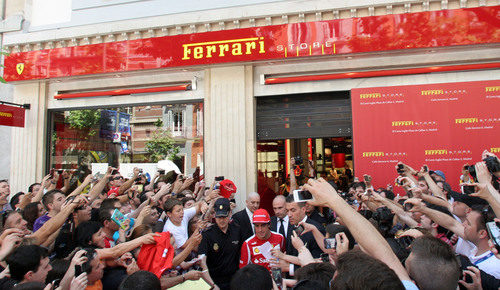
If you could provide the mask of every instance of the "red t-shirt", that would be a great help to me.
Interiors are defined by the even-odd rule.
[[[254,235],[247,239],[242,245],[239,266],[241,268],[249,264],[255,264],[263,266],[270,270],[269,262],[260,251],[259,247],[267,242],[271,244],[273,248],[279,246],[281,251],[284,252],[285,248],[285,240],[283,236],[279,233],[271,232],[271,236],[266,240],[261,240]]]

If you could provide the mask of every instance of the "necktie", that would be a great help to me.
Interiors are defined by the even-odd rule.
[[[284,220],[280,218],[279,220],[280,222],[279,230],[278,230],[281,235],[286,238],[285,232],[284,229]]]

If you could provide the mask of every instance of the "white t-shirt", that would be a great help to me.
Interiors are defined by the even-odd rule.
[[[458,254],[468,257],[475,253],[476,248],[475,245],[470,242],[467,241],[460,237],[459,237],[455,247],[455,252]]]
[[[478,256],[473,255],[469,256],[470,261],[477,267],[483,271],[493,276],[497,279],[500,279],[500,259],[499,259],[490,251],[488,251]],[[475,255],[476,251],[474,251]]]
[[[180,226],[175,225],[168,219],[164,225],[163,232],[169,231],[171,234],[175,239],[175,249],[179,248],[187,241],[188,237],[188,228],[189,222],[196,214],[196,207],[192,207],[184,210],[184,214],[183,219]]]

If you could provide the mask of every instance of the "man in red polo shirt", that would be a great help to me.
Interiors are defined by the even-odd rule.
[[[268,212],[264,209],[259,209],[254,212],[252,221],[255,229],[255,234],[246,240],[242,246],[239,267],[241,268],[249,264],[255,264],[263,266],[270,270],[269,258],[272,258],[270,250],[278,246],[281,251],[285,251],[285,238],[280,234],[270,230],[271,225],[270,224],[271,220]]]

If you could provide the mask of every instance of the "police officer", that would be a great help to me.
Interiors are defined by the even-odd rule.
[[[214,206],[216,223],[202,233],[202,240],[199,246],[199,254],[205,254],[207,257],[207,264],[210,275],[216,284],[221,290],[230,289],[230,282],[233,275],[239,268],[239,263],[241,244],[241,235],[239,226],[230,222],[230,201],[225,198],[221,198],[216,201]]]

